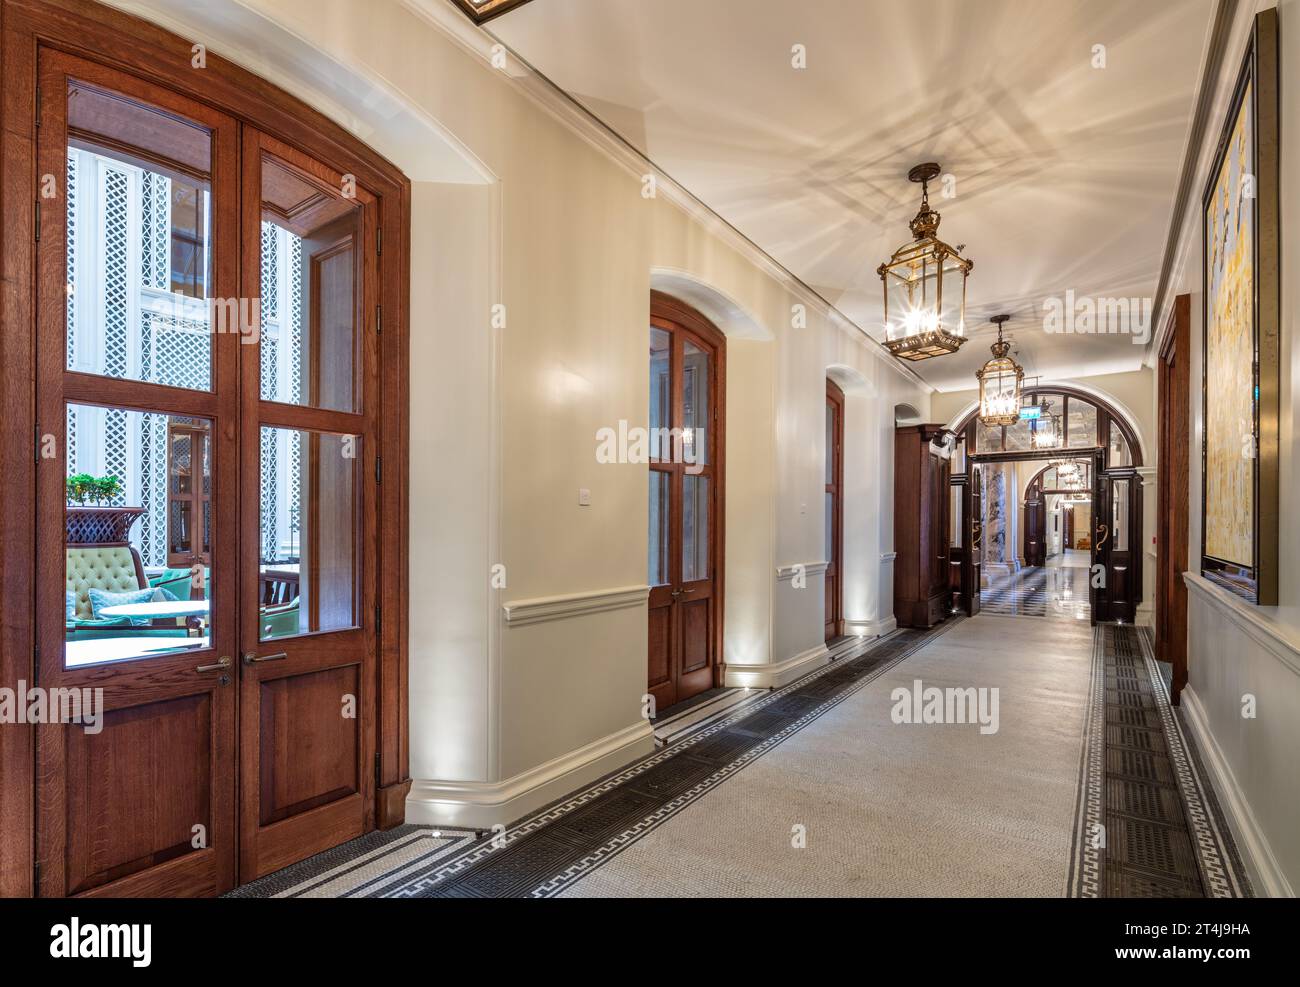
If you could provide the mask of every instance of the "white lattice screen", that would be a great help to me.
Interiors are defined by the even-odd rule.
[[[205,301],[171,293],[171,179],[87,150],[69,148],[67,180],[67,367],[72,370],[201,390],[210,386],[211,316]],[[125,483],[117,503],[141,504],[149,509],[131,535],[147,566],[165,566],[167,543],[167,418],[162,415],[129,415],[121,410],[69,407],[67,427],[68,473],[117,474]],[[301,240],[283,228],[264,223],[262,233],[262,398],[296,402],[301,398]],[[301,478],[298,449],[289,432],[278,432],[268,448],[264,438],[261,501],[263,554],[269,560],[296,554],[296,525],[294,515]]]

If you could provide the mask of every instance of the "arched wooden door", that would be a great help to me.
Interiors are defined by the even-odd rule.
[[[691,308],[657,293],[653,297],[649,332],[650,430],[648,561],[648,691],[659,711],[721,683],[723,435],[723,384],[725,377],[725,346],[722,334]]]
[[[374,828],[400,823],[406,791],[405,684],[406,217],[409,186],[395,168],[302,104],[217,58],[199,76],[190,69],[190,42],[94,3],[50,17],[40,4],[5,4],[2,104],[11,201],[40,202],[5,251],[20,271],[0,319],[0,370],[12,399],[0,446],[12,489],[27,489],[20,529],[5,521],[9,602],[0,675],[78,698],[75,715],[51,717],[0,738],[0,895],[209,896]]]

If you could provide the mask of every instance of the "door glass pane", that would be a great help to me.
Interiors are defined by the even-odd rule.
[[[824,509],[824,559],[829,562],[835,562],[834,539],[834,524],[835,494],[827,491],[824,495],[825,502]]]
[[[1005,427],[1005,451],[1022,451],[1032,448],[1031,425],[1029,420],[1022,418],[1016,424]]]
[[[650,459],[671,460],[671,444],[667,438],[667,431],[671,426],[672,393],[671,388],[671,334],[654,326],[650,328],[649,397]]]
[[[976,425],[976,451],[980,453],[1002,451],[1002,426],[986,426],[977,420]]]
[[[683,478],[683,485],[682,582],[688,582],[709,578],[709,477],[687,474]]]
[[[963,541],[963,517],[962,513],[963,495],[963,488],[959,486],[950,486],[950,546],[956,548],[962,547]]]
[[[1118,425],[1112,420],[1109,426],[1110,437],[1109,446],[1109,460],[1108,464],[1110,467],[1131,466],[1132,460],[1129,445]]]
[[[1113,550],[1118,551],[1127,551],[1129,547],[1129,499],[1128,495],[1129,479],[1118,479],[1113,481],[1111,490],[1112,510],[1112,528]]]
[[[669,581],[668,566],[670,508],[669,503],[669,473],[651,470],[649,476],[649,564],[648,581],[651,586],[666,585]]]
[[[72,371],[201,390],[211,389],[211,334],[215,331],[257,332],[252,306],[235,299],[220,306],[212,305],[211,131],[130,99],[72,79],[67,90],[68,132],[66,187],[66,368]]]
[[[275,158],[262,156],[261,294],[260,311],[261,399],[348,412],[359,410],[360,341],[362,334],[362,210],[357,199],[344,197],[341,190],[327,189]]]
[[[825,423],[825,483],[829,485],[834,483],[835,430],[836,406],[829,401],[826,406]]]
[[[167,561],[169,566],[184,567],[193,564],[197,555],[206,563],[210,555],[211,537],[211,509],[210,430],[205,420],[177,417],[172,419],[168,429],[168,532]]]
[[[358,600],[360,505],[356,466],[361,455],[360,436],[261,427],[259,603],[259,634],[261,640],[358,626]]]
[[[1074,397],[1067,398],[1068,417],[1068,448],[1094,447],[1098,444],[1097,421],[1097,410],[1096,406]]]
[[[212,470],[209,420],[69,403],[66,424],[67,473],[65,523],[65,664],[69,667],[107,661],[149,657],[208,646],[212,519],[208,507]]]
[[[709,388],[710,378],[709,353],[686,340],[684,344],[683,372],[684,416],[682,437],[684,462],[704,464],[709,463],[708,454]]]

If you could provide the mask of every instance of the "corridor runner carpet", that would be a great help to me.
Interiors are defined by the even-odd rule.
[[[1096,628],[1093,671],[1076,816],[1076,856],[1071,869],[1070,894],[1079,897],[1249,897],[1250,885],[1197,755],[1168,699],[1167,684],[1152,653],[1149,636],[1131,625],[1101,625]]]

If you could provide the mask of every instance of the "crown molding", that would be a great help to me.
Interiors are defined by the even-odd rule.
[[[1206,137],[1210,120],[1222,101],[1223,65],[1233,30],[1237,6],[1235,0],[1217,0],[1214,20],[1209,34],[1172,211],[1152,311],[1154,331],[1147,345],[1144,364],[1154,366],[1171,314],[1164,311],[1176,276],[1181,272],[1187,260],[1183,246],[1183,235],[1192,207],[1200,201],[1194,194],[1196,180],[1216,149],[1213,142],[1206,148]]]
[[[500,45],[508,54],[506,68],[491,70],[503,74],[510,83],[568,130],[638,179],[650,170],[655,176],[657,191],[712,235],[730,247],[812,309],[822,314],[838,331],[861,336],[871,354],[911,384],[930,394],[937,389],[891,355],[882,343],[731,224],[510,47],[487,28],[472,23],[451,0],[400,0],[403,6],[471,54],[490,64],[494,47]]]

